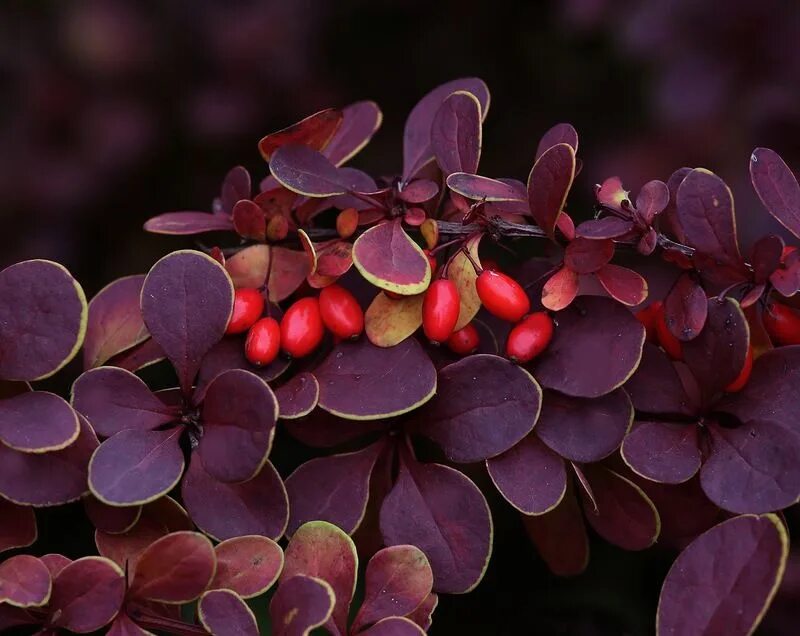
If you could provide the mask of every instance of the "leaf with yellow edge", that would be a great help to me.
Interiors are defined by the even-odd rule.
[[[448,277],[457,286],[460,299],[460,308],[459,315],[455,330],[461,329],[473,319],[481,307],[481,302],[478,296],[475,284],[477,275],[471,262],[463,252],[459,252],[452,260],[447,270]],[[466,246],[471,257],[476,263],[480,264],[478,249],[482,235],[478,235],[467,242]]]
[[[427,257],[420,248],[403,229],[401,219],[381,223],[367,230],[354,242],[352,255],[354,264],[365,279],[379,288],[405,295],[412,295],[424,292],[430,283],[431,275],[431,268]]]

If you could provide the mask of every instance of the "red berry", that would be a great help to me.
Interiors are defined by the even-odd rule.
[[[264,308],[264,300],[263,296],[259,290],[252,288],[241,288],[235,290],[233,308],[230,320],[226,329],[226,334],[236,334],[243,333],[249,329],[262,315]]]
[[[274,361],[278,354],[280,346],[281,332],[280,326],[274,318],[267,317],[259,320],[250,327],[245,343],[245,355],[248,361],[257,366],[265,366]]]
[[[281,346],[284,352],[290,356],[297,358],[305,357],[314,351],[322,340],[324,333],[324,328],[318,299],[314,297],[305,297],[295,302],[286,312],[281,322]]]
[[[472,323],[468,323],[465,327],[452,333],[447,340],[447,346],[455,353],[461,355],[466,355],[471,353],[476,350],[480,342],[479,334],[476,328]]]
[[[431,268],[432,273],[436,271],[437,267],[437,260],[435,256],[431,254],[431,250],[425,248],[423,251],[427,257]]]
[[[351,339],[357,337],[364,329],[364,313],[353,294],[346,289],[337,284],[333,284],[322,289],[319,296],[319,308],[323,323],[336,337],[343,339]]]
[[[528,362],[543,352],[547,347],[552,339],[554,328],[553,321],[546,312],[535,312],[513,327],[510,332],[506,344],[506,354],[513,362],[524,363]]]
[[[656,307],[655,329],[658,342],[667,354],[674,360],[683,360],[682,346],[680,341],[669,329],[667,325],[663,305],[659,300],[652,305]]]
[[[530,301],[524,290],[515,280],[503,273],[486,269],[481,272],[476,281],[476,287],[478,295],[484,307],[492,314],[502,319],[512,322],[517,322],[530,311]]]
[[[785,246],[782,251],[782,253],[780,261],[781,263],[785,263],[789,255],[793,252],[798,249],[796,246]]]
[[[635,314],[636,318],[646,327],[646,335],[647,341],[658,345],[656,326],[658,315],[661,304],[658,300]]]
[[[751,374],[753,363],[753,352],[752,347],[749,347],[746,356],[742,369],[736,379],[727,386],[725,387],[725,391],[731,393],[740,391],[746,384]]]
[[[441,278],[432,282],[425,294],[422,307],[423,325],[423,330],[427,338],[434,343],[439,343],[447,340],[452,333],[458,319],[460,307],[460,300],[457,288],[454,282],[448,279]]]
[[[783,345],[793,345],[800,344],[800,312],[780,303],[774,302],[769,304],[763,313],[763,323],[766,330],[774,344]]]

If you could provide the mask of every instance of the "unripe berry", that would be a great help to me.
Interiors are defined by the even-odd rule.
[[[245,343],[245,356],[250,363],[259,366],[265,366],[274,361],[278,354],[280,347],[281,331],[280,326],[274,318],[267,317],[259,320],[250,327]]]
[[[281,346],[284,352],[295,359],[307,356],[317,348],[322,340],[324,333],[324,327],[320,311],[318,298],[307,297],[299,300],[289,307],[281,322]]]
[[[357,337],[364,329],[364,313],[353,294],[346,289],[337,284],[333,284],[322,289],[319,298],[319,305],[321,317],[324,324],[336,337],[343,339],[351,339]]]
[[[460,300],[457,288],[454,282],[444,278],[440,278],[432,282],[425,294],[422,309],[422,318],[423,330],[427,338],[434,343],[440,343],[448,339],[452,333],[458,319],[460,307]]]
[[[243,333],[249,329],[262,315],[264,308],[264,300],[263,296],[259,290],[252,288],[242,288],[235,290],[233,308],[230,320],[226,329],[226,334],[236,334]]]
[[[753,352],[752,347],[749,347],[746,356],[743,367],[735,380],[725,387],[725,391],[731,393],[740,391],[745,386],[751,375],[753,363]]]
[[[506,355],[513,361],[519,363],[526,363],[538,356],[546,349],[552,339],[554,328],[553,321],[546,312],[536,312],[526,317],[510,331],[506,344]]]
[[[663,303],[657,301],[652,305],[656,307],[655,329],[658,342],[664,351],[674,360],[683,360],[682,346],[680,341],[669,329],[667,325]]]
[[[530,311],[530,301],[524,290],[515,280],[503,273],[487,269],[482,271],[476,281],[476,289],[483,306],[492,314],[502,319],[512,322],[517,322]]]
[[[447,340],[447,345],[450,350],[459,355],[466,355],[475,351],[480,343],[480,339],[479,334],[476,328],[472,323],[468,323],[465,327],[452,333]]]
[[[800,312],[780,303],[774,302],[769,304],[762,314],[764,326],[774,344],[783,345],[793,345],[800,344]]]

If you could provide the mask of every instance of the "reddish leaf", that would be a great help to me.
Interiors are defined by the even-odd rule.
[[[512,185],[503,181],[464,172],[453,172],[447,179],[447,186],[453,191],[469,199],[490,202],[521,201],[525,202],[528,198],[525,190],[520,191]]]
[[[60,450],[66,448],[76,440],[80,431],[78,417],[74,410],[60,397],[52,393],[41,391],[29,391],[0,401],[0,442],[13,449],[27,453],[41,453]]]
[[[657,633],[661,635],[672,634],[707,636],[714,634],[741,635],[752,634],[765,614],[782,578],[789,547],[787,533],[780,519],[774,515],[755,516],[748,515],[730,519],[709,530],[692,542],[676,559],[666,577],[660,595],[657,617]]]
[[[622,447],[622,457],[634,472],[648,479],[663,483],[675,484],[687,481],[697,473],[701,464],[701,456],[698,444],[697,429],[695,424],[674,424],[663,422],[642,421],[637,423],[624,441]]]
[[[251,180],[249,172],[242,165],[231,168],[225,176],[221,188],[221,195],[219,199],[215,200],[214,211],[217,214],[230,214],[236,202],[243,199],[249,199],[251,195]]]
[[[228,539],[218,544],[215,548],[217,567],[210,589],[229,589],[245,599],[253,598],[266,592],[276,582],[283,567],[284,557],[282,549],[271,539],[256,535],[250,535]]]
[[[641,304],[648,296],[648,286],[646,280],[638,273],[628,268],[608,263],[596,272],[597,278],[603,287],[610,296],[621,303],[628,306],[635,306]]]
[[[136,372],[145,367],[164,360],[165,356],[161,348],[152,338],[148,338],[146,341],[130,349],[115,356],[107,362],[108,365],[121,368],[132,372]]]
[[[233,226],[236,232],[242,237],[258,241],[264,241],[266,237],[267,227],[267,218],[262,208],[252,201],[247,198],[236,203],[232,213]],[[275,218],[284,218],[277,215]]]
[[[689,341],[695,338],[702,330],[706,322],[708,310],[708,302],[705,291],[694,279],[690,273],[686,272],[680,276],[666,297],[664,303],[665,322],[671,333],[680,340]]]
[[[13,556],[0,564],[0,603],[7,603],[12,606],[22,608],[44,606],[50,598],[52,587],[51,575],[49,570],[41,560],[33,556],[21,554]]]
[[[353,262],[364,278],[374,285],[386,290],[406,295],[422,293],[428,287],[431,277],[431,270],[429,262],[422,250],[405,232],[402,227],[402,223],[400,219],[379,224],[363,233],[353,245]]]
[[[614,216],[605,216],[600,218],[585,221],[576,228],[576,236],[588,239],[611,239],[618,238],[627,234],[634,229],[634,222]]]
[[[321,409],[317,409],[309,416],[296,420],[285,421],[284,425],[291,436],[307,446],[315,448],[330,448],[386,430],[386,423],[380,420],[361,421],[339,418]]]
[[[263,158],[267,161],[271,161],[274,153],[280,148],[288,144],[299,144],[317,150],[323,149],[336,133],[343,121],[343,112],[337,109],[324,109],[288,127],[274,133],[268,134],[259,141],[259,150]]]
[[[766,148],[756,148],[751,155],[750,164],[750,175],[754,187],[765,208],[785,227],[795,236],[800,237],[800,186],[791,170],[776,152]]]
[[[467,91],[457,91],[446,98],[433,118],[430,134],[431,147],[444,176],[457,172],[476,173],[479,163],[481,147],[481,105],[477,98]]]
[[[149,632],[140,627],[124,612],[120,612],[112,623],[106,636],[152,636],[152,632]]]
[[[644,347],[641,362],[636,371],[625,385],[625,389],[631,398],[635,408],[645,413],[673,414],[692,415],[697,414],[699,399],[699,388],[691,392],[697,393],[698,400],[687,392],[687,382],[696,383],[685,366],[676,365],[663,351],[653,344],[647,342]],[[684,371],[679,374],[679,368]]]
[[[412,620],[406,617],[392,616],[394,617],[385,618],[379,621],[369,628],[360,633],[366,636],[424,636],[425,632]]]
[[[566,144],[572,147],[575,154],[578,150],[578,134],[574,127],[568,123],[560,123],[555,125],[544,134],[537,147],[535,158],[538,159],[546,151],[550,148],[558,144]]]
[[[577,238],[570,242],[565,251],[564,264],[573,271],[579,274],[587,274],[597,272],[610,261],[614,254],[614,243],[611,239],[596,240]]]
[[[324,153],[335,165],[339,166],[345,163],[362,149],[369,141],[381,125],[383,117],[380,109],[374,101],[360,101],[352,104],[342,109],[343,120],[332,138],[324,149]]]
[[[221,589],[216,589],[205,592],[200,599],[198,605],[198,618],[205,629],[216,636],[258,636],[259,632],[256,618],[252,611],[239,595],[229,590]]]
[[[309,262],[305,252],[267,245],[253,245],[238,252],[226,261],[226,268],[236,288],[245,287],[259,288],[265,282],[271,253],[272,265],[268,285],[270,302],[280,302],[295,292],[311,272]]]
[[[424,632],[427,632],[430,628],[432,624],[432,615],[438,605],[438,595],[432,592],[412,613],[407,616],[407,617],[421,627]]]
[[[530,211],[537,224],[552,238],[558,217],[565,204],[575,173],[575,151],[571,146],[565,143],[560,143],[546,150],[536,161],[529,175],[527,186]]]
[[[439,187],[436,182],[426,179],[415,179],[404,186],[398,193],[398,197],[405,202],[413,204],[420,204],[429,201],[439,193]],[[413,209],[420,209],[418,208],[410,208]]]
[[[50,622],[53,626],[62,627],[72,632],[87,633],[97,630],[111,622],[121,608],[125,594],[126,583],[122,570],[111,561],[102,557],[89,556],[74,561],[62,569],[53,581],[53,589],[48,608],[51,616]]]
[[[270,171],[273,177],[286,188],[301,195],[314,198],[319,198],[345,194],[349,189],[346,179],[332,163],[323,154],[309,147],[295,144],[288,144],[278,149],[274,154],[270,162]]]
[[[32,508],[17,505],[0,497],[0,552],[16,548],[27,547],[35,542],[38,535],[35,515]]]
[[[323,580],[314,577],[299,575],[283,581],[270,601],[269,611],[273,636],[307,636],[314,629],[328,622],[334,607],[335,595],[330,585]]]
[[[579,279],[577,274],[572,270],[566,267],[564,267],[550,277],[543,287],[541,301],[543,306],[553,311],[561,311],[570,305],[577,296],[579,289]]]
[[[144,224],[143,229],[148,232],[167,235],[191,235],[219,231],[230,231],[234,229],[231,219],[227,216],[196,211],[179,211],[162,214],[151,218]]]
[[[623,202],[629,201],[629,192],[625,190],[619,177],[615,176],[607,178],[601,185],[595,186],[595,195],[598,201],[601,205],[617,212],[623,212]]]
[[[283,419],[294,419],[306,416],[316,407],[319,397],[319,385],[315,376],[307,372],[298,374],[275,390],[275,394],[279,407],[279,417]]]
[[[646,183],[640,190],[636,200],[636,210],[646,225],[651,225],[655,219],[667,206],[670,199],[670,194],[669,189],[664,182],[657,180],[653,180]]]
[[[139,520],[142,510],[141,506],[116,507],[105,504],[90,494],[83,499],[84,510],[95,528],[102,532],[112,534],[119,534],[127,532],[133,528]]]
[[[175,604],[188,603],[198,598],[212,581],[216,567],[216,556],[211,542],[203,535],[196,532],[183,531],[172,533],[159,539],[148,547],[139,557],[130,587],[129,594],[138,599]]]
[[[769,234],[763,237],[757,241],[753,246],[751,256],[751,264],[753,268],[753,276],[756,283],[765,283],[773,272],[778,269],[781,263],[784,246],[783,240],[778,236]]]
[[[103,288],[88,304],[88,318],[83,353],[83,364],[85,370],[104,364],[114,356],[145,341],[149,336],[141,316],[140,303],[140,296],[144,275],[121,277]]]
[[[40,557],[40,561],[45,565],[50,573],[51,577],[55,577],[68,565],[73,562],[70,559],[60,554],[50,553],[51,554],[46,554]]]

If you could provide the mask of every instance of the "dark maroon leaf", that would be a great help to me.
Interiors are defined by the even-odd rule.
[[[0,552],[16,548],[27,547],[35,542],[38,535],[35,515],[32,508],[18,505],[0,497]]]
[[[258,241],[264,241],[266,236],[267,224],[267,219],[263,210],[255,203],[247,198],[236,203],[233,209],[232,216],[233,227],[238,234],[242,237]]]
[[[751,264],[753,267],[753,275],[756,283],[765,283],[769,277],[780,265],[784,244],[782,239],[775,235],[767,235],[756,241],[752,249]]]
[[[627,309],[610,299],[597,297],[580,297],[568,308],[558,314],[554,337],[548,348],[531,366],[533,375],[543,387],[578,397],[596,397],[609,393],[623,384],[632,375],[639,363],[645,338],[645,328]]]
[[[150,502],[170,491],[180,480],[184,467],[184,457],[178,442],[183,429],[179,427],[161,431],[150,431],[131,429],[123,430],[107,440],[94,452],[89,467],[89,485],[94,495],[103,502],[112,505],[135,505]]]
[[[150,337],[145,342],[115,356],[107,362],[108,365],[118,367],[133,372],[135,372],[145,367],[161,361],[165,359],[164,353],[160,346]]]
[[[28,453],[40,453],[63,449],[74,442],[80,431],[78,416],[69,404],[55,394],[42,391],[29,391],[7,399],[0,400],[0,442],[16,450]]]
[[[406,295],[418,294],[426,290],[431,280],[431,270],[429,262],[422,250],[403,230],[401,219],[376,225],[365,232],[354,242],[352,256],[354,264],[363,277],[376,286],[389,291]]]
[[[118,507],[105,504],[90,494],[83,499],[84,509],[90,520],[96,529],[109,534],[120,534],[131,530],[141,517],[142,506],[134,506]]]
[[[149,336],[141,316],[140,305],[140,296],[144,275],[122,277],[103,288],[88,304],[88,319],[83,351],[83,369],[88,369],[104,364],[114,356],[145,341]]]
[[[210,585],[210,589],[227,589],[233,591],[241,597],[247,599],[259,596],[268,590],[277,580],[284,563],[284,555],[280,546],[269,538],[256,535],[251,535],[228,539],[215,546],[217,566],[214,578]]]
[[[789,547],[787,533],[780,519],[774,515],[755,516],[747,515],[728,520],[709,530],[693,541],[676,559],[666,577],[660,595],[657,617],[658,634],[673,634],[707,636],[722,634],[733,636],[752,634],[765,614],[782,578]]]
[[[511,448],[531,431],[537,419],[541,405],[541,390],[536,382],[527,371],[503,358],[482,354],[469,356],[439,370],[437,392],[428,404],[416,414],[417,430],[438,444],[452,461],[466,463],[485,460]]]
[[[272,162],[274,154],[277,150],[289,144],[300,145],[315,150],[321,150],[327,145],[339,128],[343,120],[343,113],[338,109],[329,108],[315,113],[292,125],[279,131],[267,135],[259,141],[259,150],[264,160]]]
[[[457,91],[446,98],[433,118],[430,134],[431,147],[443,173],[446,177],[455,172],[476,173],[478,167],[482,142],[481,135],[481,105],[477,98],[469,92]]]
[[[224,268],[211,258],[199,252],[184,249],[165,256],[152,267],[144,283],[142,291],[142,314],[149,331],[176,369],[184,395],[188,395],[203,358],[213,345],[222,339],[231,314],[233,303],[233,286]]]
[[[696,413],[698,405],[687,392],[686,387],[675,365],[663,350],[653,344],[645,343],[641,361],[636,371],[624,386],[631,399],[636,410],[647,413],[658,413],[691,415]],[[684,366],[686,380],[694,380]]]
[[[111,622],[121,608],[125,594],[126,583],[122,570],[111,561],[102,557],[89,556],[74,561],[62,569],[53,581],[53,590],[48,608],[50,612],[50,623],[56,627],[62,627],[72,632],[87,633],[97,630]]]
[[[413,177],[429,162],[434,159],[434,152],[431,146],[431,130],[433,121],[443,102],[453,93],[459,91],[465,91],[475,96],[480,104],[481,117],[485,118],[489,108],[490,98],[488,89],[485,83],[477,78],[463,78],[448,82],[437,87],[423,97],[411,111],[405,123],[403,145],[403,181],[407,182]]]
[[[388,431],[386,422],[379,420],[361,421],[339,418],[321,409],[317,409],[308,416],[295,420],[284,421],[283,425],[290,435],[305,445],[316,448],[329,448],[372,435],[378,432]]]
[[[198,605],[198,618],[208,632],[217,636],[259,636],[259,631],[255,616],[252,611],[239,595],[229,590],[223,589],[216,589],[205,592],[200,599]]]
[[[425,631],[413,621],[409,618],[397,616],[392,616],[381,620],[362,632],[363,636],[424,636]]]
[[[539,515],[547,513],[556,507],[564,496],[567,486],[565,463],[561,457],[545,445],[536,435],[532,434],[527,436],[512,448],[497,456],[485,461],[489,475],[501,494],[514,508],[527,515]]]
[[[230,231],[234,229],[231,218],[227,216],[196,211],[181,211],[165,213],[149,219],[144,225],[144,230],[152,233],[170,235],[191,235],[219,231]]]
[[[597,279],[610,296],[624,305],[633,307],[642,303],[648,297],[648,287],[646,279],[632,269],[612,264],[606,264],[596,272]]]
[[[50,597],[52,588],[52,584],[50,572],[44,563],[39,559],[31,555],[20,554],[11,557],[0,564],[0,603],[6,603],[18,608],[37,607],[46,604]]]
[[[33,260],[18,263],[0,271],[0,353],[0,379],[29,381],[42,379],[53,375],[73,358],[82,344],[87,324],[88,308],[83,290],[64,267],[51,261]]]
[[[576,236],[588,239],[611,239],[620,237],[632,231],[635,226],[632,221],[613,216],[606,216],[601,218],[585,221],[576,227]]]
[[[695,424],[679,424],[663,422],[640,421],[635,424],[633,429],[624,440],[621,451],[623,459],[634,472],[648,479],[663,483],[675,484],[685,482],[695,475],[700,467],[701,457],[698,445],[697,429]]]
[[[484,200],[488,202],[527,201],[527,194],[525,190],[520,191],[513,186],[505,182],[477,175],[460,172],[456,172],[447,177],[447,186],[453,191],[469,199],[478,200]]]
[[[230,215],[234,206],[239,200],[250,198],[252,185],[250,175],[246,168],[240,165],[231,168],[225,176],[221,189],[221,196],[219,202],[222,208],[214,211],[217,213]]]
[[[298,467],[285,481],[290,507],[290,517],[287,533],[292,534],[307,521],[322,520],[334,524],[349,534],[354,534],[364,516],[369,496],[370,477],[377,458],[385,445],[382,440],[359,451],[345,454],[314,458]]]
[[[544,134],[537,147],[535,158],[538,160],[545,151],[558,144],[566,144],[572,147],[575,154],[578,150],[578,134],[574,127],[568,123],[560,123],[555,125]]]
[[[360,101],[349,105],[342,110],[342,121],[335,133],[322,152],[336,165],[339,166],[345,163],[362,149],[368,142],[381,125],[383,117],[380,109],[374,101]]]
[[[672,173],[667,182],[670,198],[667,206],[660,217],[659,226],[662,231],[670,233],[680,241],[685,243],[686,239],[677,216],[676,207],[677,192],[681,184],[693,169],[686,167],[682,167]]]
[[[665,322],[671,333],[681,341],[689,341],[695,338],[702,330],[706,322],[708,310],[708,302],[705,291],[689,272],[685,272],[677,280],[666,297],[664,303]]]
[[[651,225],[655,219],[668,205],[670,198],[670,191],[666,184],[658,180],[652,180],[642,186],[636,199],[636,211],[647,225]]]
[[[150,636],[151,633],[138,626],[128,615],[125,611],[121,611],[113,621],[106,636]]]
[[[343,418],[361,420],[380,419],[409,412],[427,402],[435,394],[437,381],[435,368],[417,341],[410,338],[393,347],[385,348],[376,347],[365,339],[355,342],[343,342],[337,345],[323,362],[313,371],[320,384],[319,405],[328,412]]]
[[[269,609],[273,636],[305,636],[328,621],[332,613],[335,601],[335,596],[331,586],[323,580],[309,576],[298,575],[283,581],[270,601]]]
[[[238,536],[257,534],[276,539],[284,534],[289,516],[287,494],[279,475],[269,460],[256,477],[246,482],[236,484],[217,481],[206,472],[199,457],[194,455],[182,483],[182,497],[192,519],[199,528],[217,540],[223,540]]]
[[[593,462],[605,458],[616,450],[620,445],[630,427],[633,417],[633,406],[624,390],[616,390],[604,396],[593,399],[570,398],[552,391],[545,392],[542,409],[535,432],[544,443],[561,456],[574,462]]]
[[[589,274],[597,271],[609,262],[614,254],[614,243],[611,239],[596,240],[577,238],[570,242],[565,251],[564,264],[571,270],[579,274]]]
[[[778,154],[768,148],[756,148],[751,155],[750,164],[750,175],[754,187],[765,208],[785,227],[796,236],[800,238],[800,187],[794,174]]]
[[[560,143],[546,150],[536,161],[529,175],[527,185],[529,206],[531,214],[538,225],[552,238],[554,234],[557,219],[565,204],[575,173],[575,151],[571,146],[565,143]]]
[[[386,545],[412,544],[420,548],[428,558],[434,573],[434,588],[437,592],[464,593],[473,589],[483,577],[490,557],[493,528],[489,508],[480,490],[463,474],[451,468],[438,464],[420,464],[412,457],[409,451],[401,452],[399,472],[394,486],[384,500],[380,513],[380,527]]]
[[[292,191],[305,196],[317,198],[335,196],[347,193],[349,188],[339,170],[329,159],[319,152],[309,147],[295,144],[290,144],[281,147],[274,154],[270,162],[270,170],[272,174],[283,186]]]
[[[283,419],[294,419],[306,416],[316,407],[319,397],[319,385],[315,376],[307,371],[296,375],[285,384],[276,389],[275,394],[279,407],[279,416]]]
[[[139,377],[128,371],[112,367],[101,367],[83,373],[74,383],[72,391],[72,400],[74,408],[88,419],[92,426],[99,435],[109,437],[125,429],[151,430],[175,420],[178,415],[178,409],[167,405],[156,396]]]
[[[676,218],[687,241],[699,252],[716,260],[719,264],[737,268],[741,267],[741,257],[737,241],[733,199],[729,187],[716,175],[703,169],[694,169],[686,176],[677,191],[676,206]]]

